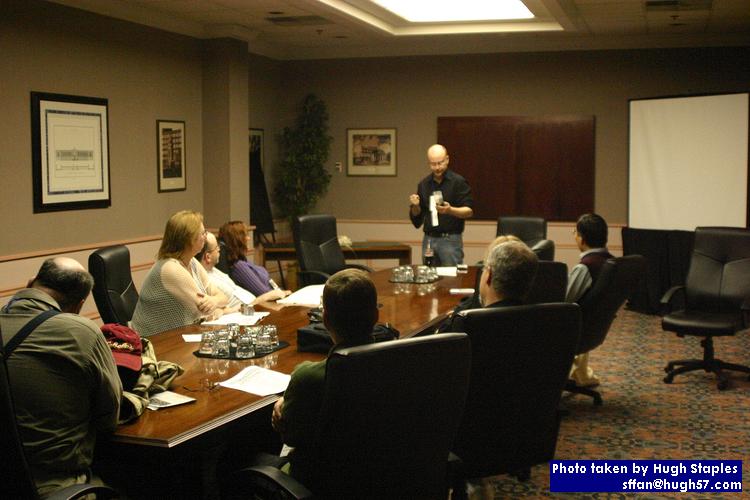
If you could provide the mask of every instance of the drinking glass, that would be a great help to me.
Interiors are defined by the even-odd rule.
[[[199,351],[200,354],[208,355],[213,356],[215,348],[216,336],[214,331],[206,331],[202,333],[200,346]]]
[[[236,342],[237,337],[239,336],[240,330],[240,325],[236,323],[232,323],[227,325],[227,329],[229,333],[230,342]]]
[[[269,343],[271,350],[278,348],[279,344],[278,330],[276,325],[265,325],[264,330],[268,335]]]
[[[264,327],[263,327],[258,331],[256,340],[255,349],[257,354],[266,354],[270,353],[273,349],[271,345],[271,332]]]
[[[214,352],[213,356],[217,358],[228,358],[230,355],[231,342],[230,339],[230,334],[228,330],[224,329],[219,331],[216,335],[216,340]]]
[[[241,306],[241,314],[243,315],[252,316],[255,312],[254,308],[251,304],[247,304],[243,303]]]
[[[241,332],[237,339],[236,357],[242,359],[251,358],[255,356],[255,348],[253,342],[252,336],[247,330]]]
[[[441,205],[443,202],[443,195],[441,191],[433,191],[433,195],[435,200],[436,205]]]

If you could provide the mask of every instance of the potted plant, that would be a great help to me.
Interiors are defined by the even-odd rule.
[[[280,137],[281,158],[277,171],[277,176],[274,188],[275,202],[282,216],[286,217],[291,221],[294,217],[307,213],[325,193],[330,182],[331,174],[325,169],[324,165],[328,158],[332,137],[328,135],[328,114],[325,103],[311,94],[305,97],[302,103],[300,112],[293,127],[285,127]]]

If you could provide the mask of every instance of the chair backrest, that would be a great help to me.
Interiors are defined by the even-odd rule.
[[[629,255],[622,257],[608,259],[603,265],[597,278],[590,289],[586,292],[580,301],[582,313],[582,331],[577,353],[585,353],[597,347],[603,342],[618,311],[635,288],[646,267],[646,262],[644,257],[640,255]]]
[[[529,304],[534,304],[558,302],[564,302],[566,293],[568,276],[568,269],[566,263],[559,262],[539,260],[538,265],[537,272],[528,295],[525,302]]]
[[[471,341],[472,354],[470,386],[463,418],[453,450],[463,460],[467,477],[484,477],[500,473],[511,472],[551,460],[554,456],[559,425],[558,405],[572,363],[580,329],[580,310],[577,304],[556,303],[506,307],[488,308],[466,311],[465,326]]]
[[[18,431],[14,405],[9,382],[7,366],[3,352],[1,357],[0,376],[0,430],[0,448],[3,454],[2,493],[5,498],[38,498],[37,491],[25,455],[22,441]]]
[[[463,409],[469,379],[470,345],[467,335],[450,333],[373,344],[335,351],[328,359],[324,395],[319,422],[323,423],[319,431],[314,485],[306,484],[318,496],[330,498],[446,498],[448,456]]]
[[[541,240],[546,239],[547,233],[547,224],[545,219],[537,217],[517,216],[502,216],[498,218],[496,236],[512,234],[531,247]]]
[[[304,215],[293,219],[293,235],[300,271],[318,271],[333,274],[346,266],[344,255],[338,242],[335,217],[328,215]]]
[[[697,227],[695,233],[695,240],[686,282],[686,308],[711,312],[727,312],[738,311],[743,300],[750,298],[750,230],[742,228],[714,227]]]
[[[119,323],[125,325],[131,320],[135,307],[138,301],[138,295],[132,279],[130,264],[130,254],[128,248],[122,245],[116,245],[102,248],[97,250],[90,255],[88,261],[88,268],[94,279],[93,295],[103,323]]]
[[[547,224],[545,219],[537,217],[516,216],[498,217],[496,236],[505,235],[513,235],[519,238],[534,251],[540,260],[550,261],[554,260],[555,247],[554,241],[546,239],[547,233]]]
[[[220,252],[219,259],[215,267],[226,274],[230,274],[230,267],[228,263],[227,250],[226,243],[222,240],[218,240],[218,243]]]

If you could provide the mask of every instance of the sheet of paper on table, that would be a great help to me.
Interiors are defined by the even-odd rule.
[[[208,325],[226,325],[234,323],[245,326],[250,326],[255,324],[264,317],[269,315],[269,312],[256,312],[251,315],[244,315],[240,312],[233,312],[235,313],[226,314],[215,320],[207,321],[201,324]]]
[[[315,307],[320,306],[324,285],[320,284],[321,285],[310,285],[303,288],[282,299],[278,300],[277,303],[288,305],[301,305]]]
[[[195,401],[195,398],[183,395],[170,391],[162,391],[164,392],[157,393],[151,396],[148,403],[147,408],[153,410],[157,410],[161,408],[183,404]]]
[[[266,369],[256,366],[249,366],[241,371],[233,377],[220,383],[221,386],[238,390],[261,396],[266,396],[279,393],[285,391],[289,383],[290,375]]]
[[[454,267],[437,267],[436,269],[438,276],[451,277],[456,277],[457,275],[457,267],[453,266]]]

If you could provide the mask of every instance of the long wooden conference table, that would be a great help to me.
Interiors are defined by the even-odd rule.
[[[176,362],[185,369],[185,373],[174,380],[170,390],[196,398],[195,402],[154,411],[148,410],[134,423],[119,426],[112,439],[116,442],[125,443],[146,450],[150,447],[171,448],[190,443],[261,409],[266,409],[278,399],[277,395],[262,397],[220,386],[206,391],[205,381],[217,383],[228,379],[246,367],[256,365],[289,374],[302,361],[324,359],[323,354],[297,352],[296,329],[308,324],[308,307],[270,305],[266,307],[259,306],[255,310],[271,312],[260,324],[277,324],[280,339],[289,343],[287,347],[261,358],[240,361],[236,360],[199,358],[193,354],[199,344],[185,342],[181,335],[185,333],[196,333],[213,327],[193,325],[161,333],[151,337],[158,359]],[[451,288],[469,288],[474,286],[475,268],[469,268],[469,272],[452,277],[443,277],[431,284],[390,284],[391,270],[376,271],[372,276],[378,291],[378,301],[381,305],[379,323],[387,322],[400,331],[403,338],[431,332],[459,302],[461,296],[448,293]]]

